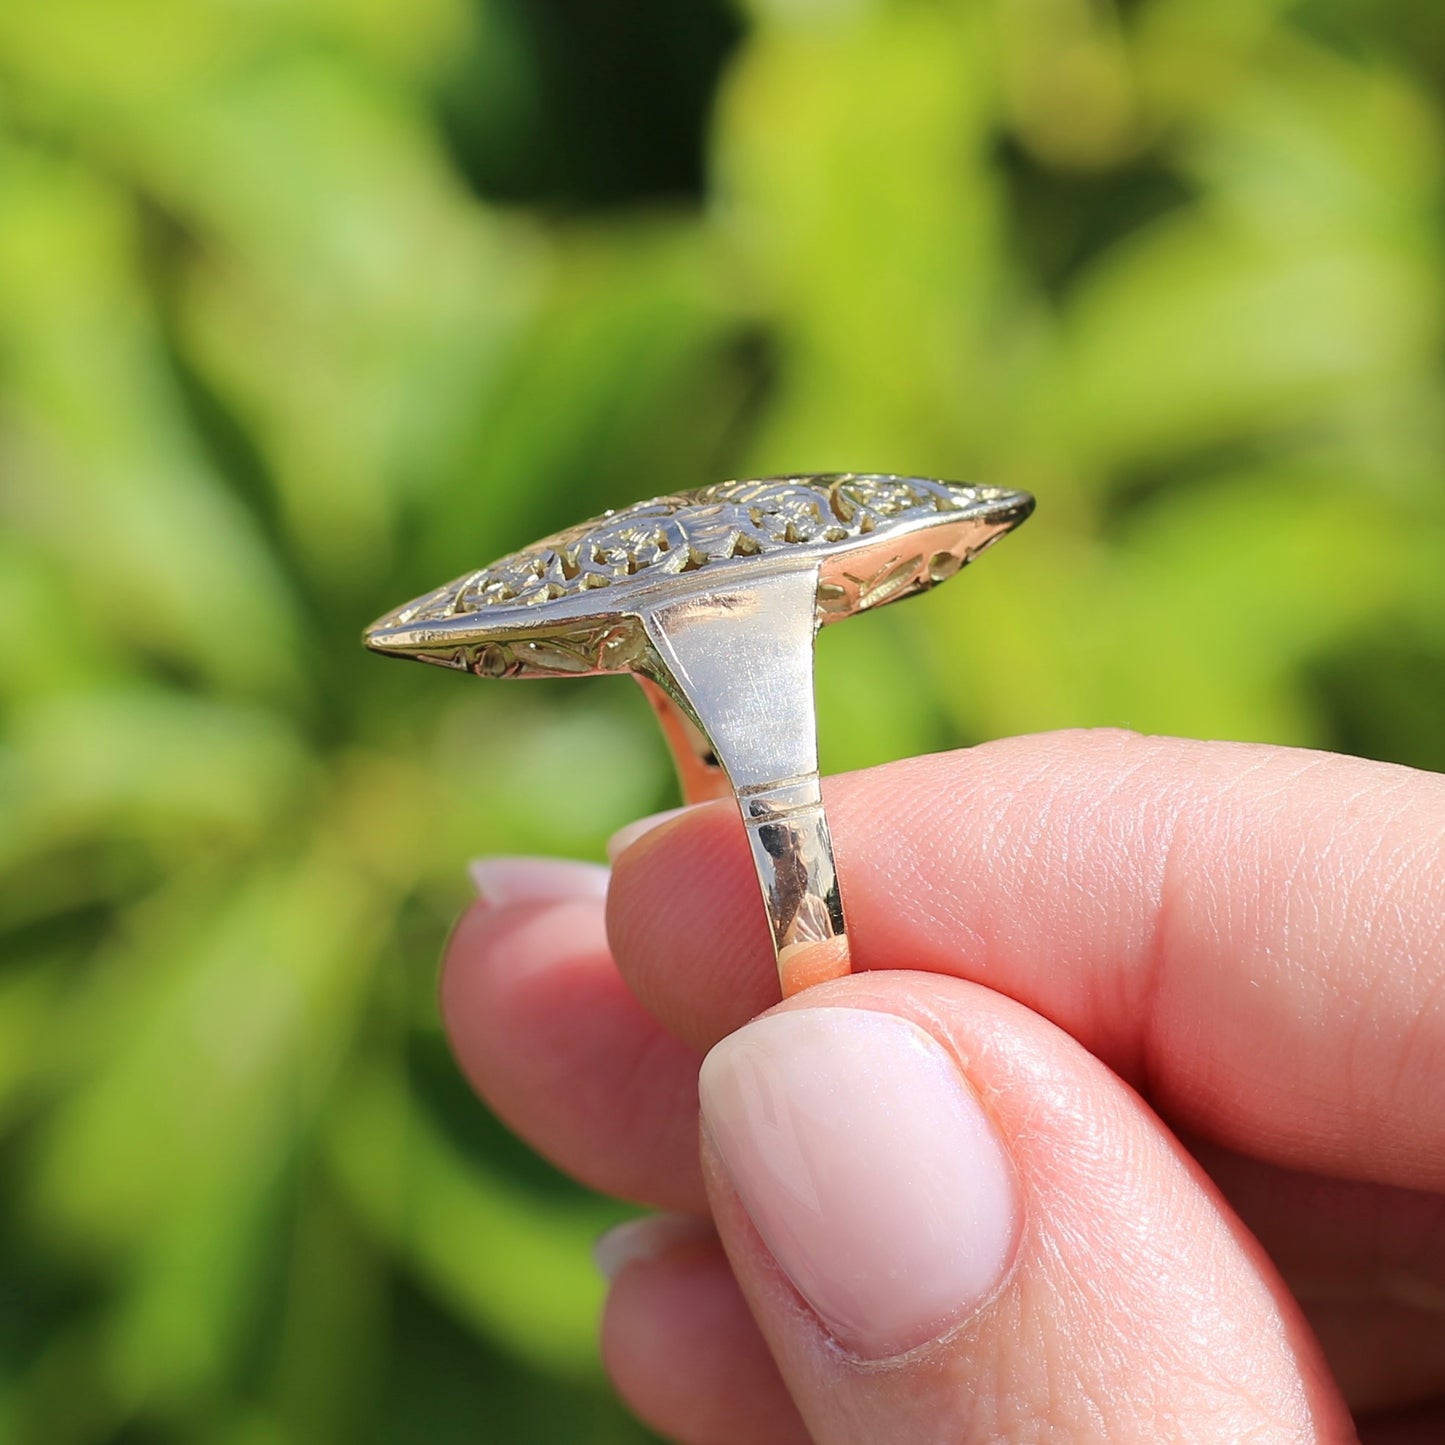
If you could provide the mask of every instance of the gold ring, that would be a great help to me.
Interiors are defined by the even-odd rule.
[[[846,923],[818,774],[812,650],[819,627],[943,582],[1031,513],[1034,499],[1024,492],[913,477],[847,473],[732,481],[635,504],[579,524],[446,585],[387,614],[365,631],[367,647],[490,677],[551,677],[630,671],[658,713],[689,803],[732,795],[740,808],[766,904],[784,996],[850,970]]]

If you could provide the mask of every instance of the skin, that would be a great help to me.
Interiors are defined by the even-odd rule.
[[[740,824],[729,804],[692,809],[644,834],[616,860],[608,903],[570,896],[474,906],[455,931],[444,966],[443,1011],[458,1058],[483,1099],[537,1149],[591,1187],[697,1218],[661,1251],[625,1265],[613,1284],[603,1325],[603,1354],[618,1389],[641,1418],[684,1445],[1031,1441],[1434,1441],[1445,1438],[1445,777],[1308,751],[1086,732],[1013,739],[832,779],[826,796],[850,921],[855,974],[779,1004],[770,945]],[[851,1359],[777,1269],[698,1126],[697,1071],[706,1049],[767,1008],[871,1008],[916,1021],[951,1052],[1013,1158],[1026,1222],[1013,1266],[995,1295],[930,1346],[879,1364]]]

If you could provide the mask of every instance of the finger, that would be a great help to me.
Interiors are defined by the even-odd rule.
[[[671,1219],[650,1219],[621,1227],[629,1236],[609,1261],[606,1239],[599,1248],[599,1258],[614,1276],[604,1315],[602,1337],[604,1362],[620,1395],[645,1423],[683,1445],[808,1445],[808,1436],[710,1226],[677,1229]]]
[[[1445,1181],[1445,877],[1445,779],[1386,765],[1284,749],[1070,732],[1012,740],[832,780],[827,793],[856,969],[903,966],[981,980],[1055,1021],[1144,1091],[1171,1121],[1232,1148],[1304,1169],[1438,1189]],[[616,860],[608,920],[617,961],[639,997],[676,1034],[704,1048],[777,998],[771,950],[736,809],[710,804],[646,834]]]
[[[733,1269],[817,1445],[1053,1439],[1121,1445],[1164,1441],[1345,1442],[1354,1430],[1297,1309],[1259,1250],[1203,1176],[1133,1092],[1057,1028],[989,990],[949,978],[881,973],[835,981],[797,997],[717,1045],[702,1067],[705,1166],[716,1217]]]
[[[565,1171],[602,1192],[678,1210],[705,1211],[696,1140],[698,1052],[664,1033],[623,984],[607,950],[600,898],[582,897],[559,901],[493,905],[478,903],[463,916],[448,945],[441,988],[442,1016],[455,1053],[474,1088],[510,1127]]]
[[[491,975],[503,1001],[448,1008],[448,1018],[471,1071],[488,1093],[512,1100],[505,1113],[525,1116],[525,1131],[542,1151],[605,1187],[695,1210],[704,1208],[694,1153],[695,1092],[673,1076],[677,1050],[666,1044],[639,1049],[630,1031],[604,1028],[590,988],[574,986],[575,970],[599,959],[602,987],[616,991],[615,974],[597,946],[595,910],[581,931],[530,922],[515,944],[512,926],[496,914],[478,913],[454,938],[447,994],[453,996],[454,970],[473,987]],[[1441,1196],[1290,1173],[1193,1140],[1190,1147],[1280,1269],[1316,1331],[1346,1399],[1357,1411],[1431,1398],[1445,1388],[1445,1200]],[[670,1097],[678,1101],[674,1118],[638,1123],[626,1105],[611,1097],[620,1080],[652,1104]],[[577,1025],[553,1046],[548,1032],[570,1014]],[[637,1008],[626,996],[617,1001],[624,1018],[637,1018]],[[544,939],[558,933],[561,949],[553,958]],[[556,1070],[560,1083],[550,1087],[537,1081]],[[690,1080],[697,1060],[690,1052],[683,1063]],[[588,1079],[573,1079],[574,1067],[585,1067]]]

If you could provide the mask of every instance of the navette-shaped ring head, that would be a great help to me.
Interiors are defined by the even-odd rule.
[[[638,618],[660,600],[727,589],[774,572],[819,566],[815,621],[821,625],[918,592],[945,580],[1031,513],[1034,499],[1026,492],[896,475],[843,473],[729,481],[640,503],[593,518],[501,559],[391,611],[366,630],[365,644],[377,651],[492,676],[550,676],[638,670],[647,645]]]

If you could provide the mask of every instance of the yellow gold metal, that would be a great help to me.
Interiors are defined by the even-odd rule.
[[[659,717],[689,802],[734,795],[742,815],[766,903],[784,994],[850,971],[846,927],[817,768],[812,643],[820,626],[925,589],[945,580],[1030,514],[1034,501],[1027,493],[920,478],[850,473],[735,481],[648,501],[590,520],[465,576],[384,616],[367,630],[364,641],[373,650],[495,677],[563,676],[625,671],[637,677]]]

